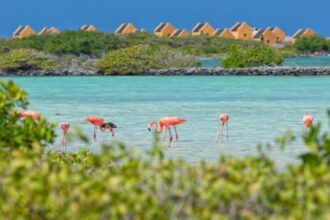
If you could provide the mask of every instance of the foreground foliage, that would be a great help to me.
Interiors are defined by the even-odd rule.
[[[0,69],[11,70],[9,71],[22,70],[28,70],[33,69],[31,70],[46,69],[51,69],[55,68],[55,66],[54,62],[50,59],[49,59],[45,53],[37,51],[33,49],[17,49],[7,52],[9,53],[0,54]]]
[[[265,46],[257,47],[250,47],[246,49],[242,48],[241,46],[235,45],[230,49],[230,50],[226,58],[221,61],[221,66],[227,68],[240,68],[249,67],[270,66],[279,65],[284,62],[283,56],[280,54],[274,49],[270,47]]]
[[[182,160],[164,159],[164,153],[157,141],[147,154],[140,154],[120,143],[105,144],[102,148],[102,152],[94,154],[84,150],[77,153],[61,153],[54,151],[44,152],[41,142],[51,143],[51,139],[42,139],[34,138],[33,144],[23,145],[6,138],[0,142],[0,219],[330,219],[330,132],[321,133],[320,125],[315,125],[302,137],[309,151],[301,155],[301,164],[291,164],[286,170],[278,171],[273,163],[266,155],[266,151],[261,149],[259,155],[239,159],[232,157],[221,157],[218,162],[213,163],[202,161],[195,165]],[[10,120],[17,104],[26,103],[26,94],[11,83],[2,83],[5,88],[0,91],[1,102],[6,110],[1,112],[0,119],[9,132],[16,132],[16,127],[23,123],[30,123],[30,129],[35,131],[48,130],[47,123],[43,125],[26,119],[22,121]],[[289,134],[278,139],[281,146],[295,138]],[[22,137],[30,134],[24,133],[16,133]],[[82,136],[82,140],[88,140]]]
[[[28,105],[28,103],[26,99],[27,95],[20,87],[16,85],[11,81],[7,82],[1,81],[0,88],[0,148],[25,148],[30,149],[34,146],[39,146],[43,147],[50,143],[54,142],[54,124],[50,124],[43,118],[40,119],[38,123],[34,122],[32,119],[28,118],[24,120],[19,120],[19,116],[16,112],[17,110],[26,109]]]
[[[196,61],[195,57],[182,52],[181,51],[162,46],[160,47],[154,47],[142,45],[139,45],[128,48],[121,49],[111,52],[107,55],[102,58],[97,64],[99,70],[107,74],[129,74],[140,73],[147,70],[152,69],[156,69],[176,67],[193,67],[198,66],[198,62]]]

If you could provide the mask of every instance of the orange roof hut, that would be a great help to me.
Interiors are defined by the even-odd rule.
[[[295,43],[297,39],[301,38],[302,37],[306,37],[315,35],[315,33],[312,29],[308,28],[306,29],[300,29],[293,35],[291,40],[293,44],[294,43]]]
[[[134,25],[133,25],[130,23],[122,23],[117,29],[115,32],[115,34],[123,35],[125,34],[129,34],[137,32],[137,30]]]
[[[154,34],[160,37],[168,36],[169,38],[176,30],[169,22],[167,23],[160,23],[154,30]]]
[[[96,27],[93,25],[84,25],[79,29],[81,30],[89,32],[93,32],[97,31]]]
[[[214,36],[226,39],[235,39],[235,38],[231,31],[227,28],[223,29],[220,28],[216,29],[213,35]]]
[[[57,28],[53,27],[49,28],[45,27],[37,34],[40,35],[51,34],[60,33],[60,32]]]
[[[277,41],[276,38],[275,34],[273,34],[270,28],[266,28],[265,30],[261,29],[257,30],[254,34],[253,39],[257,41],[260,41],[270,46],[276,44]]]
[[[190,36],[189,30],[188,32],[186,29],[178,29],[170,36],[172,37],[185,38]]]
[[[245,22],[242,23],[238,22],[231,28],[232,35],[233,34],[235,38],[235,39],[242,40],[252,40],[253,36],[252,30],[250,26]]]
[[[205,23],[197,23],[195,27],[193,28],[192,33],[193,36],[197,36],[202,35],[211,36],[213,35],[215,31],[213,27],[208,23],[207,22]]]
[[[24,27],[20,25],[15,31],[12,36],[13,39],[20,39],[31,36],[36,35],[36,32],[28,25],[27,25]]]
[[[285,40],[286,35],[285,34],[279,27],[270,27],[270,29],[272,32],[276,37],[276,42],[279,43],[284,42]]]

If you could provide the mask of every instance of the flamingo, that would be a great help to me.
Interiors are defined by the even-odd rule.
[[[113,137],[115,133],[114,132],[114,128],[118,128],[117,127],[114,123],[110,122],[105,122],[107,123],[103,123],[102,126],[103,131],[107,130],[105,129],[109,129],[109,130],[112,134]]]
[[[35,121],[40,119],[40,113],[39,113],[35,111],[29,111],[23,112],[17,111],[17,114],[18,112],[20,118],[22,119],[27,118],[31,118]]]
[[[63,135],[62,139],[60,143],[60,148],[62,147],[64,150],[66,146],[66,141],[67,133],[70,127],[70,123],[66,122],[62,122],[60,125],[60,127],[63,133]]]
[[[98,126],[101,131],[103,130],[102,127],[102,126],[104,122],[103,118],[98,116],[88,116],[90,117],[86,117],[85,120],[86,121],[92,124],[93,126],[94,124],[94,134],[93,132],[94,141],[96,141],[96,134],[97,128]]]
[[[108,122],[104,123],[104,121],[102,117],[96,116],[88,116],[90,117],[86,117],[85,120],[93,125],[94,125],[94,131],[93,138],[94,136],[94,141],[96,141],[96,134],[97,128],[98,126],[101,132],[108,130],[107,129],[113,134],[111,135],[114,136],[114,132],[113,129],[118,127],[116,125],[110,122]]]
[[[313,118],[311,114],[307,112],[303,118],[303,121],[306,127],[307,128],[308,128],[312,125],[313,121]]]
[[[178,141],[179,137],[176,128],[177,125],[182,124],[186,122],[186,120],[178,117],[163,117],[161,118],[160,118],[158,123],[154,121],[151,121],[148,125],[148,130],[151,131],[151,127],[155,125],[156,125],[156,129],[155,132],[159,134],[160,133],[162,132],[163,127],[165,127],[165,134],[163,138],[163,142],[164,141],[167,135],[168,130],[169,132],[169,148],[171,145],[171,143],[173,139],[170,127],[173,125],[176,136],[176,141]]]
[[[226,113],[222,113],[221,115],[220,113],[219,119],[221,123],[217,137],[215,141],[217,143],[219,142],[220,136],[223,137],[223,129],[226,124],[227,132],[227,139],[228,137],[228,127],[229,115]]]

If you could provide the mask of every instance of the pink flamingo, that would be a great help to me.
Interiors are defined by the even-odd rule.
[[[114,128],[116,128],[118,127],[114,124],[110,122],[104,122],[103,118],[98,116],[88,116],[90,117],[86,117],[85,120],[93,125],[94,125],[94,131],[93,138],[94,136],[94,141],[96,141],[96,135],[97,127],[99,127],[99,130],[102,132],[106,131],[108,129],[112,134],[113,137],[114,135]]]
[[[227,139],[228,137],[228,127],[229,115],[226,113],[222,113],[221,115],[220,113],[219,119],[221,123],[217,137],[215,142],[218,143],[221,135],[222,138],[223,136],[223,129],[226,124],[227,130]]]
[[[66,122],[62,122],[60,125],[60,127],[63,133],[63,135],[62,139],[60,143],[60,148],[62,147],[64,150],[66,146],[66,141],[67,133],[70,127],[70,123]]]
[[[17,114],[18,112],[20,118],[22,119],[27,118],[31,118],[36,121],[37,120],[41,119],[40,118],[40,113],[33,111],[29,111],[23,112],[17,111]]]
[[[311,114],[307,112],[303,118],[303,121],[306,127],[307,128],[308,128],[312,125],[313,121],[313,118]]]
[[[148,125],[148,130],[151,131],[151,127],[155,125],[156,125],[156,129],[155,132],[159,134],[160,133],[162,132],[163,127],[165,127],[165,134],[163,138],[163,142],[164,141],[167,135],[168,130],[169,132],[169,148],[171,145],[171,143],[173,139],[170,127],[173,126],[175,131],[176,136],[176,140],[177,142],[179,137],[176,128],[177,125],[182,124],[186,122],[186,120],[181,118],[175,117],[163,117],[161,118],[160,118],[158,123],[154,121],[151,121]]]
[[[93,132],[94,141],[96,141],[96,135],[97,127],[99,127],[100,131],[101,131],[105,130],[102,127],[102,126],[104,122],[103,118],[98,116],[88,116],[90,117],[86,117],[85,120],[86,121],[92,124],[93,126],[94,124],[94,134]]]

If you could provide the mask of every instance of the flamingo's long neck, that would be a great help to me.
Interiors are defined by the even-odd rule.
[[[158,133],[158,134],[162,132],[163,126],[159,123],[155,122],[152,124],[156,124],[156,133]]]
[[[107,128],[103,128],[102,125],[99,125],[99,128],[101,132],[105,131],[106,129]]]

